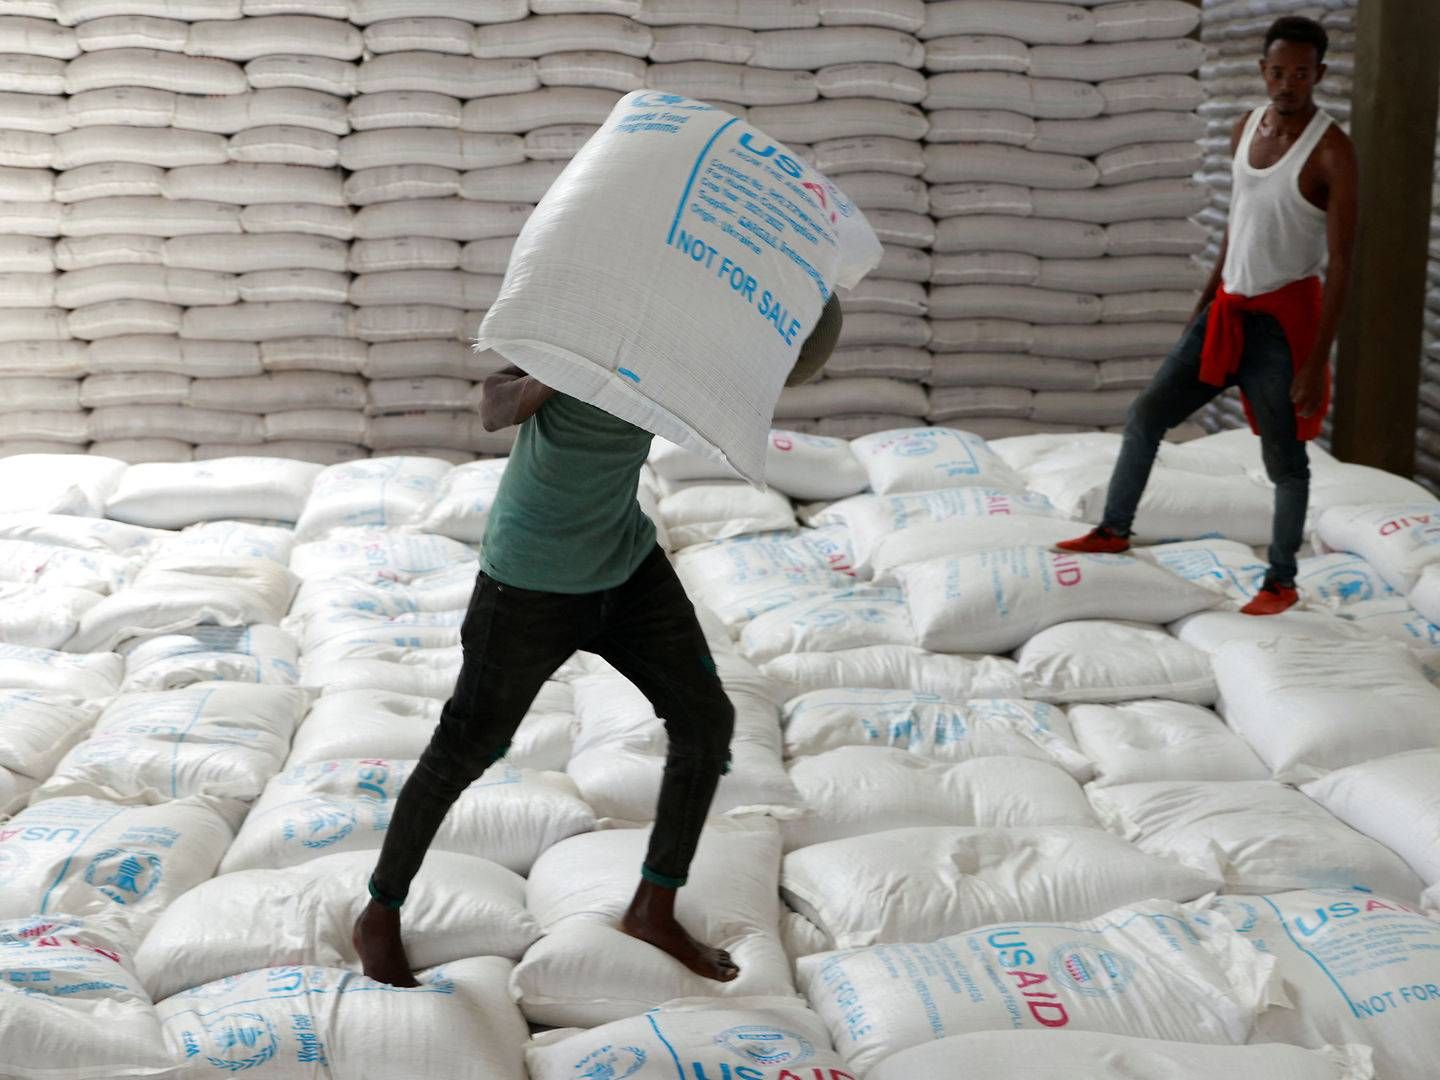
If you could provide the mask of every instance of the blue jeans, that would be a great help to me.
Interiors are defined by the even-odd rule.
[[[442,821],[459,795],[501,756],[543,684],[576,650],[598,653],[643,692],[664,722],[669,742],[656,816],[641,876],[665,887],[684,885],[719,778],[728,769],[735,710],[722,685],[691,602],[662,549],[657,546],[628,581],[613,589],[583,594],[548,593],[516,588],[479,574],[461,631],[463,660],[454,693],[444,707],[434,735],[402,789],[369,885],[372,896],[388,907],[399,908]]]
[[[1297,438],[1294,406],[1290,398],[1294,367],[1288,342],[1278,321],[1267,314],[1243,313],[1245,345],[1240,368],[1227,385],[1238,385],[1250,403],[1260,434],[1264,466],[1276,490],[1271,544],[1268,552],[1271,580],[1280,585],[1292,585],[1297,571],[1296,554],[1302,542],[1309,495],[1310,471],[1305,443]],[[1128,536],[1163,436],[1223,391],[1199,380],[1200,360],[1209,311],[1208,306],[1187,328],[1150,383],[1129,409],[1121,450],[1108,491],[1103,523],[1114,531]]]

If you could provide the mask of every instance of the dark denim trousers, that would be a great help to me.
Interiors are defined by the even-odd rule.
[[[1240,368],[1229,385],[1238,385],[1251,405],[1260,434],[1262,455],[1267,474],[1276,487],[1272,535],[1268,554],[1272,581],[1293,585],[1297,569],[1296,554],[1302,542],[1309,495],[1310,475],[1306,445],[1297,438],[1294,406],[1289,396],[1293,378],[1293,364],[1288,342],[1278,321],[1267,314],[1243,313],[1245,346]],[[1223,391],[1199,380],[1200,360],[1209,310],[1208,306],[1188,327],[1151,382],[1130,408],[1121,450],[1109,487],[1103,523],[1116,532],[1129,534],[1163,436]]]
[[[370,885],[371,894],[384,905],[399,908],[438,828],[454,801],[482,772],[502,756],[543,683],[577,650],[598,653],[643,692],[665,723],[669,744],[654,826],[642,872],[647,879],[673,888],[684,884],[719,777],[727,770],[735,711],[721,683],[691,603],[663,551],[657,546],[631,578],[617,588],[585,594],[561,594],[513,588],[479,574],[462,627],[463,663],[452,698],[445,704],[436,732],[400,793]]]

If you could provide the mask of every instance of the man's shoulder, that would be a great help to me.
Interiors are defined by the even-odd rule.
[[[1340,125],[1332,120],[1317,145],[1311,160],[1320,165],[1331,177],[1341,171],[1354,174],[1357,164],[1357,159],[1353,141]]]

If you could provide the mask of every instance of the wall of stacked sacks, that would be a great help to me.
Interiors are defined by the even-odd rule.
[[[756,0],[742,5],[663,0],[16,0],[0,18],[0,331],[0,452],[86,450],[137,462],[266,453],[331,463],[376,453],[419,451],[460,459],[507,452],[512,434],[486,435],[473,412],[479,381],[501,361],[466,348],[500,283],[515,234],[557,174],[625,92],[648,87],[709,99],[745,116],[834,175],[868,212],[887,248],[883,266],[847,298],[850,318],[827,380],[786,393],[778,414],[782,426],[849,437],[918,422],[959,424],[987,436],[1116,425],[1193,305],[1205,232],[1186,218],[1206,205],[1195,139],[1203,133],[1196,8],[1180,0],[1095,5],[964,0]]]
[[[1200,36],[1208,54],[1200,73],[1208,98],[1200,108],[1206,128],[1201,145],[1204,153],[1203,164],[1197,178],[1210,189],[1210,202],[1194,219],[1210,231],[1203,259],[1213,267],[1228,217],[1232,159],[1228,149],[1235,120],[1267,101],[1256,63],[1263,52],[1265,32],[1275,19],[1284,15],[1302,15],[1319,21],[1329,34],[1328,72],[1315,93],[1317,103],[1348,131],[1354,59],[1354,19],[1358,4],[1355,0],[1204,0]],[[1206,412],[1205,425],[1212,430],[1247,425],[1237,392],[1223,394]],[[1328,447],[1329,424],[1322,438]]]

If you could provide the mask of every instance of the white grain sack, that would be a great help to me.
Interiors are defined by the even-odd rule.
[[[1202,938],[1186,911],[1173,903],[1153,901],[1074,925],[1023,924],[990,926],[930,944],[887,946],[803,958],[799,963],[800,981],[850,1066],[863,1074],[889,1055],[948,1036],[981,1031],[1067,1029],[1216,1045],[1241,1045],[1249,1038],[1257,1013],[1269,999],[1273,960],[1249,948],[1228,926],[1217,925]]]
[[[775,823],[761,817],[735,821],[716,819],[708,822],[689,874],[689,886],[678,894],[676,915],[699,939],[728,950],[741,970],[736,980],[720,984],[693,974],[671,957],[620,932],[616,925],[632,894],[645,853],[649,829],[616,829],[572,837],[543,853],[527,881],[527,904],[546,932],[516,968],[511,990],[528,1019],[537,1024],[591,1026],[628,1018],[663,1003],[682,997],[740,998],[756,994],[791,996],[793,991],[788,962],[778,937],[780,906],[777,888],[780,842]],[[576,881],[587,882],[584,891],[575,891]]]
[[[1440,762],[1440,748],[1411,751],[1340,769],[1303,786],[1303,792],[1356,831],[1377,840],[1401,856],[1428,886],[1440,880],[1440,860],[1437,856],[1436,836],[1440,834],[1440,810],[1432,782]]]
[[[1109,620],[1080,620],[1053,625],[1027,640],[1015,653],[1028,697],[1063,703],[1129,701],[1142,698],[1159,697],[1202,705],[1213,705],[1218,693],[1207,654],[1172,637],[1159,627]]]
[[[128,642],[120,647],[126,658],[126,677],[121,689],[128,693],[146,691],[173,691],[196,683],[216,681],[292,686],[298,678],[296,641],[288,634],[271,626],[257,625],[245,627],[195,627],[181,632]]]
[[[1069,710],[1069,721],[1081,751],[1095,763],[1095,787],[1158,781],[1251,781],[1268,779],[1269,771],[1244,741],[1226,727],[1214,713],[1197,706],[1165,700],[1145,700],[1110,706],[1078,705]]]
[[[0,643],[0,685],[8,690],[37,691],[94,698],[108,697],[116,692],[124,672],[124,659],[113,653],[87,655]]]
[[[150,464],[133,466],[127,470],[106,505],[106,515],[121,521],[153,527],[176,528],[199,521],[229,518],[266,518],[287,521],[297,520],[321,469],[301,463],[283,465],[246,458],[235,458],[223,461],[191,465]]]
[[[376,858],[370,851],[326,855],[295,868],[245,870],[215,878],[191,890],[166,910],[135,956],[135,967],[156,1001],[213,981],[272,965],[352,966],[358,960],[349,934],[359,908],[365,904],[366,884]],[[416,970],[475,956],[502,956],[516,961],[541,932],[524,905],[524,880],[509,870],[470,855],[438,850],[429,854],[414,882],[404,910],[407,953]],[[264,931],[254,919],[259,911],[266,911]]]

